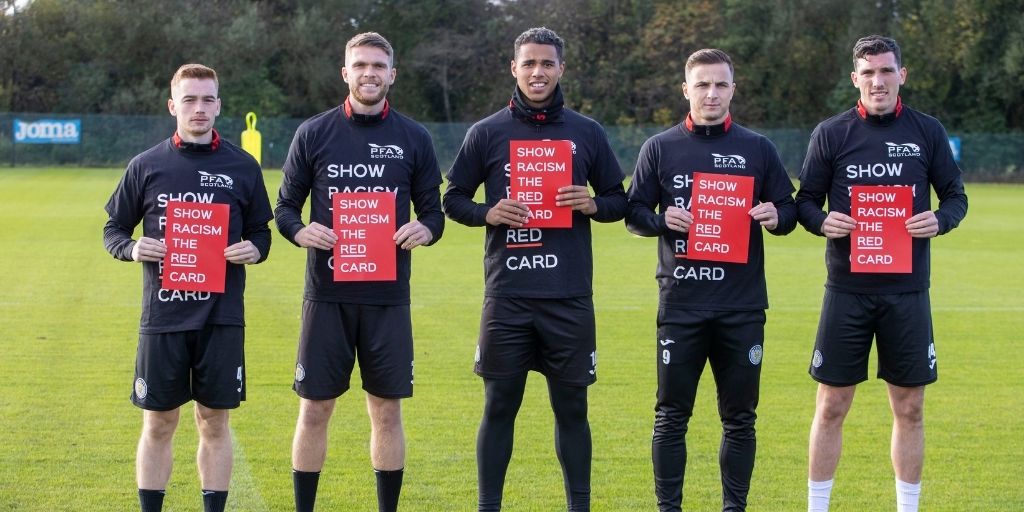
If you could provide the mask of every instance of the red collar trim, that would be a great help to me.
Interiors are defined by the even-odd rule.
[[[685,124],[687,131],[694,132],[697,125],[694,122],[692,118],[692,114],[688,113],[685,119]],[[731,117],[731,113],[728,113],[723,123],[723,131],[728,132],[731,127],[732,121]]]
[[[866,120],[869,114],[861,101],[858,98],[857,105],[857,110],[858,114],[862,119]],[[899,117],[903,108],[902,104],[902,100],[900,96],[898,96],[896,105],[894,113],[894,117]]]
[[[213,136],[210,144],[211,148],[211,151],[216,151],[220,144],[221,140],[218,132],[214,129],[212,130]],[[182,148],[185,143],[180,137],[178,133],[175,131],[172,138],[172,142],[176,148]]]
[[[343,105],[344,107],[344,114],[346,118],[351,120],[353,117],[353,112],[352,107],[350,101],[350,97],[346,97]],[[381,120],[385,119],[388,115],[390,110],[390,106],[389,101],[385,98],[383,110],[378,114],[374,115],[379,116]],[[366,117],[372,117],[372,115]]]

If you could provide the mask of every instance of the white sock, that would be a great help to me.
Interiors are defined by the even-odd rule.
[[[917,512],[921,487],[920,483],[913,484],[904,482],[896,478],[897,512]]]
[[[827,512],[829,508],[830,495],[833,485],[833,479],[825,481],[816,481],[808,480],[808,512]]]

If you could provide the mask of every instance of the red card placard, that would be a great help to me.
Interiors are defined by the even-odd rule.
[[[851,273],[912,273],[912,239],[905,225],[906,220],[913,215],[913,187],[877,186],[852,186],[851,191],[851,216],[856,220],[857,226],[851,234]]]
[[[396,229],[396,195],[391,192],[358,192],[354,193],[335,193],[332,197],[333,208],[332,213],[333,229],[339,240],[333,248],[333,263],[334,281],[396,281],[396,245],[393,239]]]
[[[510,198],[527,205],[531,213],[526,225],[530,228],[572,228],[572,209],[566,206],[556,206],[555,197],[559,188],[572,185],[572,142],[567,140],[511,140],[510,145]]]
[[[162,279],[162,288],[172,290],[197,291],[223,293],[225,285],[226,262],[224,251],[227,246],[230,210],[228,204],[218,204],[176,201],[169,201],[166,208],[166,223],[164,241],[167,248],[163,262]]]
[[[747,263],[751,220],[748,212],[753,206],[754,178],[749,176],[739,176],[694,172],[691,212],[694,218],[689,230],[687,254],[688,259],[740,263]]]

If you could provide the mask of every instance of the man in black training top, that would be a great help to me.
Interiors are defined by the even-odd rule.
[[[657,325],[658,388],[653,441],[653,459],[656,495],[660,511],[681,511],[684,474],[687,458],[686,433],[702,371],[709,360],[717,388],[718,406],[723,428],[719,457],[724,511],[745,511],[755,455],[755,424],[764,337],[765,311],[768,307],[761,226],[774,235],[785,235],[796,227],[796,208],[792,196],[794,189],[774,145],[767,138],[733,122],[728,108],[736,88],[731,58],[719,49],[703,49],[692,54],[686,61],[682,90],[691,107],[685,121],[647,140],[641,150],[628,194],[627,229],[641,236],[659,236],[659,263],[657,273],[660,291]],[[702,241],[692,236],[695,172],[753,177],[753,197],[743,198],[749,208],[749,233],[746,263],[688,259],[687,254]]]
[[[370,454],[376,478],[379,511],[397,510],[405,460],[405,446],[400,399],[413,396],[413,352],[409,284],[412,248],[435,243],[442,235],[444,219],[440,206],[440,173],[429,134],[423,126],[390,108],[386,94],[396,78],[391,44],[379,34],[370,32],[357,35],[348,41],[341,75],[350,92],[343,104],[306,120],[297,130],[285,163],[275,216],[280,233],[297,246],[307,248],[307,268],[294,388],[301,401],[292,450],[293,480],[297,512],[313,510],[320,472],[326,458],[328,425],[337,397],[347,391],[354,364],[358,357],[371,425]],[[334,282],[332,249],[339,239],[332,230],[332,194],[350,192],[390,192],[395,194],[397,230],[393,237],[398,279],[390,281]],[[307,197],[311,200],[309,225],[302,224],[302,209]],[[418,219],[410,221],[410,199]]]
[[[232,466],[232,444],[229,426],[229,409],[237,408],[245,397],[243,292],[245,287],[245,265],[263,262],[270,251],[271,235],[268,225],[272,215],[259,164],[248,153],[221,138],[213,127],[221,108],[216,71],[198,64],[185,64],[172,77],[168,110],[178,120],[174,135],[132,159],[106,207],[109,218],[104,228],[104,246],[118,260],[143,262],[143,301],[132,402],[143,410],[143,427],[137,450],[136,475],[142,512],[160,511],[172,466],[172,439],[179,421],[180,406],[195,399],[195,419],[200,437],[197,458],[205,511],[224,511]],[[161,287],[162,262],[167,250],[164,240],[167,201],[185,201],[228,205],[230,212],[224,293],[171,290]],[[133,230],[142,221],[142,237],[132,240]]]
[[[512,454],[514,422],[523,397],[528,371],[534,369],[545,375],[556,422],[555,432],[556,452],[562,467],[569,510],[589,510],[591,450],[591,437],[587,414],[587,387],[596,380],[596,339],[592,289],[591,220],[610,223],[624,218],[626,204],[621,171],[600,124],[565,107],[558,83],[564,69],[563,40],[547,28],[532,28],[515,40],[511,71],[517,82],[509,105],[471,127],[447,177],[449,182],[444,198],[445,213],[455,221],[470,226],[486,226],[485,257],[485,293],[475,367],[485,384],[485,406],[477,440],[479,511],[500,510],[505,473]],[[508,197],[511,140],[535,141],[544,139],[572,141],[572,185],[559,188],[555,204],[572,209],[572,227],[565,229],[529,228],[530,206]],[[474,194],[482,183],[485,189],[484,204],[473,202]],[[587,183],[596,191],[592,198]]]
[[[886,381],[893,419],[891,458],[895,473],[898,512],[917,512],[924,451],[923,411],[925,386],[938,378],[929,299],[929,238],[952,231],[966,215],[967,201],[960,170],[952,157],[946,132],[937,120],[903,105],[898,91],[908,75],[895,40],[877,35],[859,39],[853,49],[852,83],[861,93],[856,107],[822,122],[814,129],[800,176],[800,189],[797,195],[800,222],[809,232],[827,238],[826,251],[827,281],[815,346],[808,372],[819,383],[809,445],[808,511],[826,511],[841,449],[843,420],[850,409],[857,384],[866,380],[873,337],[878,350],[878,377]],[[859,229],[857,214],[851,213],[851,186],[872,185],[912,187],[914,213],[904,222],[912,241],[912,273],[851,273],[851,234]],[[929,187],[935,188],[940,207],[932,212]],[[827,198],[828,214],[822,210]]]

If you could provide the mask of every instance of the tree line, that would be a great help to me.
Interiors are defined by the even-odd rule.
[[[421,121],[461,122],[478,120],[506,103],[515,85],[509,70],[514,37],[531,26],[551,27],[566,40],[566,73],[562,81],[568,106],[610,125],[670,125],[687,111],[679,88],[687,55],[703,47],[719,47],[733,56],[738,87],[732,110],[736,119],[750,127],[807,127],[854,104],[858,93],[850,83],[850,49],[857,38],[874,32],[892,36],[900,42],[909,76],[902,93],[905,103],[938,117],[949,129],[981,133],[1024,130],[1024,0],[879,0],[855,2],[844,0],[418,0],[278,0],[168,0],[157,2],[118,0],[33,0],[28,3],[0,0],[0,111],[105,114],[164,114],[170,75],[183,62],[201,62],[219,70],[224,115],[239,116],[254,110],[264,117],[307,117],[337,104],[346,92],[339,75],[347,39],[368,29],[382,33],[395,47],[398,78],[391,95],[393,106]]]

